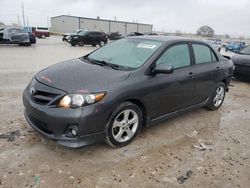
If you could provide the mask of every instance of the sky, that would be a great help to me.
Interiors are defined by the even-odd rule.
[[[28,19],[29,25],[36,26],[47,26],[50,17],[61,15],[66,15],[87,17],[94,18],[98,16],[102,19],[107,19],[116,20],[137,22],[144,23],[153,24],[153,30],[157,31],[172,32],[179,30],[186,33],[195,33],[200,26],[205,25],[209,25],[214,29],[216,34],[229,34],[232,36],[250,36],[250,13],[249,9],[250,5],[250,0],[153,0],[155,1],[149,0],[0,0],[0,21],[6,24],[18,23],[18,15],[22,25],[22,3],[24,6],[26,24]]]

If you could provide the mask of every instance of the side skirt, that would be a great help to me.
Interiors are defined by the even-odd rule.
[[[198,104],[182,109],[178,111],[172,112],[168,114],[163,115],[159,117],[152,119],[151,119],[147,125],[147,127],[150,126],[157,124],[165,120],[172,118],[181,114],[183,114],[190,111],[203,107],[208,103],[210,98],[208,98],[203,102]]]

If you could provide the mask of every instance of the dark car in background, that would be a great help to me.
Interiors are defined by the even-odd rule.
[[[84,31],[81,31],[76,34],[70,35],[68,42],[73,46],[77,45],[81,46],[88,45],[96,46],[97,45],[104,46],[108,41],[107,35],[103,32],[93,31],[88,31],[82,30]]]
[[[62,37],[62,41],[68,41],[69,37],[72,35],[76,35],[82,31],[85,31],[85,29],[79,29],[77,30],[76,30],[71,33],[64,33]]]
[[[118,32],[113,32],[109,34],[108,35],[108,39],[111,40],[117,40],[123,38],[122,34],[121,34]]]
[[[232,57],[232,61],[233,61],[235,67],[234,74],[236,77],[239,76],[250,76],[250,46],[248,46],[239,51],[236,55]]]
[[[127,33],[126,37],[137,36],[141,36],[145,34],[138,32],[132,32],[128,34]]]
[[[236,41],[232,42],[228,44],[225,46],[225,50],[228,51],[238,52],[245,47],[246,47],[246,46],[245,42],[241,41]]]
[[[116,40],[121,39],[127,37],[137,36],[141,36],[145,34],[137,32],[131,32],[128,34],[123,35],[116,33],[114,33],[113,36],[109,37],[110,40]]]
[[[202,107],[206,107],[212,110],[218,109],[222,104],[233,73],[233,64],[231,60],[226,59],[204,42],[177,37],[151,36],[139,36],[121,39],[110,43],[82,57],[56,64],[37,73],[28,85],[23,94],[23,101],[25,108],[25,116],[30,125],[43,135],[65,146],[72,147],[84,146],[103,141],[112,146],[125,146],[133,140],[140,129],[188,111]]]
[[[142,34],[146,35],[159,35],[157,33],[151,32],[146,32]]]
[[[22,30],[23,29],[17,28],[0,28],[0,44],[17,44],[22,45],[29,46],[36,43],[36,39],[34,35],[33,34]]]

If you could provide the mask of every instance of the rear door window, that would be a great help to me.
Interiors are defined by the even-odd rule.
[[[192,45],[194,52],[196,64],[199,64],[212,62],[217,61],[217,58],[214,53],[208,46],[201,44],[192,44]]]
[[[159,64],[166,64],[174,66],[174,68],[178,68],[188,66],[191,64],[190,56],[190,52],[189,49],[188,44],[176,44],[165,51],[163,55],[158,59],[156,63]]]

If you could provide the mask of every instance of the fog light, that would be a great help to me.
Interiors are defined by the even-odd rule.
[[[74,125],[72,125],[68,127],[65,133],[65,136],[72,138],[77,136],[78,134],[78,126]]]
[[[77,134],[77,130],[76,129],[72,129],[71,132],[73,136],[76,136]]]

